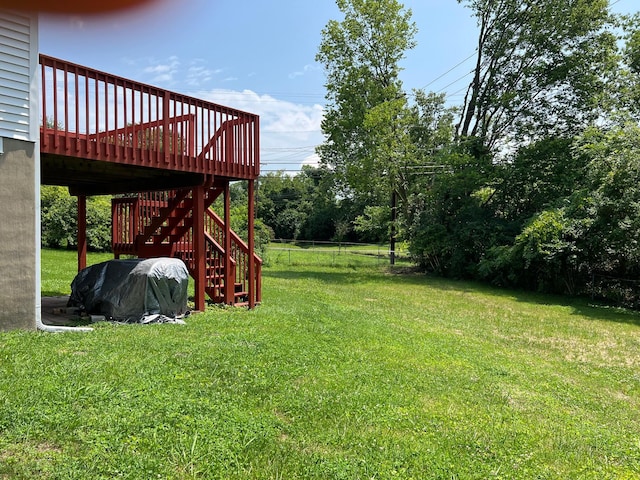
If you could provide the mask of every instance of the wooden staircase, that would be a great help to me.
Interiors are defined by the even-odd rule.
[[[112,199],[112,219],[113,223],[112,242],[113,251],[116,258],[122,255],[132,255],[140,258],[173,257],[183,259],[193,279],[204,278],[204,291],[214,303],[242,306],[253,306],[261,301],[261,260],[233,230],[210,207],[221,194],[228,204],[228,185],[207,187],[204,192],[204,275],[199,275],[195,236],[195,196],[192,189],[140,193],[133,197]]]

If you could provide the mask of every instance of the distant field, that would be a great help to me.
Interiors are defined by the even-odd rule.
[[[389,249],[388,245],[323,242],[300,241],[296,242],[289,241],[285,242],[273,242],[267,247],[266,263],[275,265],[322,266],[345,266],[349,267],[366,266],[383,266],[389,264]],[[397,247],[396,252],[396,264],[408,264],[408,253],[405,248]]]
[[[495,290],[480,285],[389,271],[386,266],[297,265],[273,262],[264,271],[264,303],[254,310],[214,307],[187,319],[187,325],[127,325],[97,324],[94,332],[67,334],[13,332],[0,334],[0,479],[48,478],[53,479],[490,479],[640,479],[640,315],[551,296]],[[43,251],[43,290],[61,293],[74,274],[74,253]]]

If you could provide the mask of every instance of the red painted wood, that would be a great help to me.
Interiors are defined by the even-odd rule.
[[[261,260],[253,253],[254,181],[259,174],[259,116],[143,84],[41,54],[42,105],[41,154],[47,155],[201,174],[207,179],[204,185],[192,189],[141,193],[129,198],[117,198],[112,201],[112,242],[114,255],[173,256],[183,259],[195,280],[196,288],[195,301],[197,310],[204,310],[206,293],[216,302],[254,306],[261,298]],[[249,246],[230,229],[230,197],[229,184],[230,180],[249,180]],[[78,269],[86,267],[86,196],[78,197]],[[217,216],[209,207],[220,193],[224,194],[224,220]]]
[[[249,179],[248,184],[248,248],[249,252],[255,252],[254,227],[254,181]],[[249,282],[248,286],[249,300],[249,308],[254,308],[256,301],[256,280],[255,263],[251,257],[248,263],[248,274]]]
[[[194,279],[195,295],[195,309],[198,311],[204,311],[205,307],[205,287],[206,277],[205,246],[204,217],[204,187],[197,187],[192,190],[193,200],[193,225],[192,229],[193,233],[192,245],[192,249],[195,267]]]
[[[72,155],[91,160],[130,164],[147,167],[217,175],[237,179],[251,179],[257,177],[258,143],[249,139],[258,139],[259,121],[256,115],[133,81],[44,55],[40,55],[42,91],[41,153],[45,154]]]
[[[133,198],[118,198],[112,200],[114,216],[114,251],[115,255],[132,254],[142,257],[161,256],[174,256],[184,260],[193,278],[197,278],[197,256],[195,255],[193,221],[197,214],[191,214],[194,208],[194,197],[191,190],[179,190],[168,192],[152,192],[142,193]],[[204,291],[214,302],[253,306],[261,301],[261,260],[232,230],[226,228],[224,220],[216,215],[209,207],[219,195],[224,193],[224,187],[203,186],[205,268]],[[234,295],[225,296],[225,283],[234,286]],[[225,261],[225,251],[231,251],[230,258]],[[231,247],[226,247],[226,237],[230,239]],[[255,273],[249,275],[249,268],[253,268]],[[251,289],[254,293],[249,295]]]
[[[230,192],[229,183],[227,182],[224,188],[224,242],[223,248],[224,250],[224,265],[225,269],[224,290],[224,302],[227,304],[234,304],[235,280],[235,272],[231,265],[232,265],[230,222]]]

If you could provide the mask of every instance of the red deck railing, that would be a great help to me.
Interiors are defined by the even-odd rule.
[[[255,179],[259,174],[259,117],[255,115],[109,74],[44,55],[40,55],[42,91],[41,104],[41,152],[111,162],[165,169],[217,175],[234,179]]]

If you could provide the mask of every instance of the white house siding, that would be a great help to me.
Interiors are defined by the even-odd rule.
[[[39,149],[39,93],[37,16],[0,10],[0,219],[0,311],[0,331],[22,328],[30,329],[36,328],[41,320],[40,291],[40,208],[39,204],[40,172]]]
[[[39,120],[37,112],[38,87],[37,89],[38,74],[37,70],[38,64],[37,17],[12,11],[0,10],[0,137],[31,141],[36,141]]]

